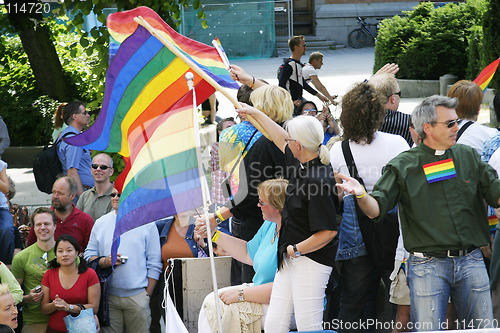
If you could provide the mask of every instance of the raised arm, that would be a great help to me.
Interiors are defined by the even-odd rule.
[[[235,81],[237,81],[248,86],[252,89],[254,90],[259,87],[265,85],[265,83],[254,77],[245,72],[242,68],[236,65],[230,65],[230,70],[231,78]]]
[[[377,217],[380,215],[380,211],[378,203],[373,197],[368,194],[363,186],[355,179],[351,177],[346,176],[338,172],[338,176],[343,180],[345,180],[345,182],[341,184],[336,184],[337,187],[348,193],[356,196],[359,206],[362,210],[368,217],[372,219]]]
[[[251,115],[263,128],[269,135],[271,139],[278,148],[284,153],[287,142],[286,141],[288,134],[283,128],[272,120],[265,114],[259,110],[244,103],[242,103],[242,107],[236,110],[243,121],[246,119],[247,115]]]

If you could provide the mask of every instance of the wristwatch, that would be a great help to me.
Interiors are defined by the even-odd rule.
[[[215,221],[217,224],[218,225],[219,225],[224,221],[221,219],[216,215],[215,217]]]
[[[244,290],[242,289],[240,289],[238,295],[238,300],[239,302],[243,302],[245,301],[244,296],[244,292],[243,294]]]
[[[69,306],[69,311],[67,312],[72,312],[74,308],[74,307],[71,303]]]
[[[298,251],[296,244],[294,244],[293,247],[293,249],[295,257],[299,257],[301,256],[301,252]]]

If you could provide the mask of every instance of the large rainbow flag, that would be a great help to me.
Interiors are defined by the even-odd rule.
[[[115,40],[120,41],[120,47],[109,67],[106,76],[106,86],[102,109],[96,121],[91,128],[79,135],[64,140],[70,144],[80,146],[84,148],[110,152],[118,152],[125,157],[130,156],[129,143],[131,134],[140,135],[140,133],[134,130],[167,110],[188,91],[184,76],[191,68],[172,53],[155,37],[134,21],[134,17],[141,16],[213,79],[223,87],[238,89],[239,85],[230,79],[230,75],[215,48],[195,41],[179,34],[171,28],[152,10],[146,7],[139,7],[133,10],[111,14],[108,18],[108,29]],[[216,90],[193,72],[198,101],[204,101]]]
[[[133,19],[140,15],[222,87],[239,88],[231,78],[215,48],[189,39],[175,32],[154,11],[144,6],[133,10],[111,14],[108,18],[108,29],[115,40],[119,41],[119,47],[107,71],[105,94],[102,109],[95,123],[86,132],[68,139],[68,143],[90,149],[121,153],[127,165],[115,184],[122,191],[113,241],[112,253],[115,258],[119,235],[141,225],[204,205],[200,183],[206,180],[200,178],[195,119],[193,112],[193,92],[189,90],[185,76],[188,71],[194,74],[194,88],[198,101],[204,101],[216,90],[167,48],[145,28],[137,24]]]
[[[500,58],[497,59],[490,64],[484,69],[483,70],[473,82],[477,84],[483,91],[483,92],[487,89],[488,85],[492,79],[498,67],[500,62]]]

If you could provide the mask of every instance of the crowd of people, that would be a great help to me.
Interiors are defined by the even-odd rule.
[[[477,123],[484,92],[472,81],[460,80],[451,87],[447,96],[434,95],[424,99],[410,115],[398,111],[401,93],[396,77],[398,66],[389,63],[364,82],[357,83],[342,97],[340,118],[335,119],[328,106],[339,103],[320,80],[317,71],[323,64],[323,54],[314,51],[305,66],[300,61],[307,48],[304,36],[295,36],[288,41],[292,56],[280,67],[278,86],[271,85],[233,64],[230,71],[233,79],[240,82],[238,117],[217,120],[217,141],[211,148],[211,196],[214,212],[207,219],[196,210],[184,212],[139,227],[120,235],[117,259],[112,261],[111,248],[121,194],[111,180],[115,170],[111,156],[60,142],[57,148],[64,174],[53,183],[51,207],[39,207],[31,213],[31,228],[23,246],[9,210],[9,198],[15,191],[7,175],[7,164],[0,159],[0,332],[66,332],[69,321],[88,313],[96,330],[104,332],[160,332],[165,283],[163,276],[172,258],[199,258],[209,256],[207,242],[211,242],[219,255],[231,255],[231,286],[207,295],[201,305],[197,331],[218,333],[220,319],[224,331],[281,333],[330,329],[341,332],[374,332],[381,308],[380,297],[385,295],[393,305],[389,312],[393,332],[497,327],[500,316],[500,251],[494,227],[500,213],[500,152],[500,131]],[[89,123],[89,114],[83,102],[62,103],[54,115],[55,125],[53,140],[81,133]],[[303,97],[303,89],[322,100],[321,107]],[[396,229],[383,240],[377,239],[382,227]],[[493,104],[500,112],[500,93]],[[210,122],[216,122],[215,112],[211,112]]]

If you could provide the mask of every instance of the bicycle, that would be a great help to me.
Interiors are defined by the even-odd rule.
[[[379,23],[367,23],[363,17],[358,16],[357,18],[359,25],[360,23],[360,28],[355,29],[349,33],[348,38],[348,42],[351,47],[356,48],[362,48],[366,46],[369,35],[376,42],[376,36],[378,32],[379,27]],[[374,26],[376,29],[375,34],[370,30],[370,26]]]

